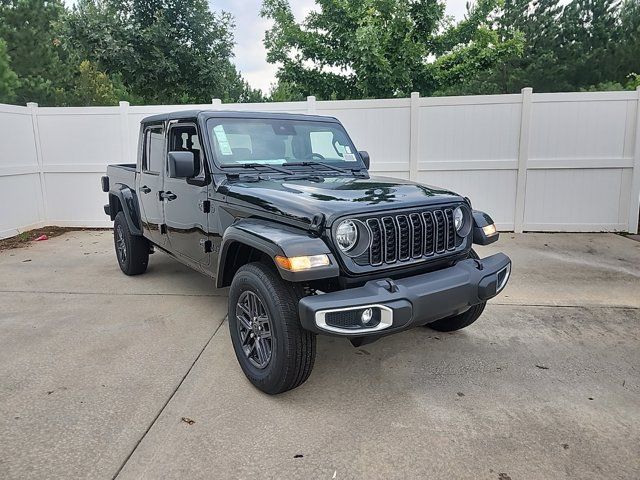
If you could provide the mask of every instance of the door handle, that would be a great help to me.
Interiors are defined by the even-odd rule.
[[[177,197],[178,196],[169,191],[166,192],[160,192],[160,197],[161,199],[165,199],[169,201],[175,200]]]
[[[140,188],[140,190],[145,194],[147,194],[151,192],[151,189],[147,186],[145,185]]]

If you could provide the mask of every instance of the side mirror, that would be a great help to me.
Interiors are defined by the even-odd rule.
[[[479,245],[488,245],[498,240],[499,234],[496,229],[493,219],[487,213],[477,210],[472,210],[473,228],[473,243]]]
[[[197,175],[194,155],[193,152],[185,151],[174,151],[168,153],[168,174],[170,178],[192,178]]]
[[[367,151],[360,151],[358,152],[363,161],[366,168],[368,171],[370,168],[370,157]]]

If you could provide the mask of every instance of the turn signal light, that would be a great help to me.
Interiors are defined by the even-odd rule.
[[[326,266],[330,265],[330,260],[326,254],[321,255],[305,256],[292,257],[276,256],[274,261],[282,268],[294,272],[306,270],[318,267]]]
[[[483,231],[486,236],[491,236],[495,234],[497,230],[495,224],[489,224],[491,225],[487,225],[482,228]]]

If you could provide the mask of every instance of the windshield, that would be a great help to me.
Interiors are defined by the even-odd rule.
[[[363,167],[355,149],[341,125],[337,123],[297,120],[212,118],[208,121],[207,126],[217,162],[222,166],[230,166],[248,164],[281,165],[286,163],[309,162],[321,162],[339,167],[359,169]]]

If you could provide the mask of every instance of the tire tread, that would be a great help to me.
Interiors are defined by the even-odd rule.
[[[282,280],[274,269],[262,263],[255,262],[245,265],[238,270],[231,287],[230,298],[235,298],[234,283],[244,275],[254,276],[271,294],[278,311],[274,314],[280,316],[280,327],[283,335],[277,340],[287,342],[286,351],[290,352],[290,357],[284,360],[284,371],[279,375],[280,379],[278,382],[264,382],[254,376],[243,367],[243,371],[256,386],[267,393],[274,394],[285,392],[299,386],[307,380],[312,371],[315,359],[316,341],[316,335],[302,328],[299,321],[297,307],[300,296],[293,285]],[[229,305],[229,315],[234,315],[235,304],[230,300]]]
[[[127,275],[132,276],[141,274],[145,272],[148,266],[150,245],[148,240],[141,236],[133,235],[129,229],[124,213],[120,210],[117,214],[114,220],[114,245],[115,241],[116,229],[118,225],[122,225],[125,235],[125,241],[127,244],[127,260],[125,264],[121,264],[117,256],[118,263],[122,271]]]

